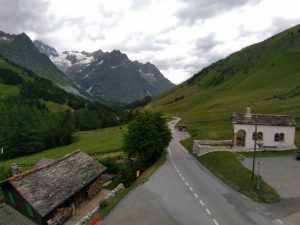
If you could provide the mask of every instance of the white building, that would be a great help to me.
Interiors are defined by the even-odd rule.
[[[296,147],[294,143],[295,137],[295,121],[292,117],[284,115],[253,114],[251,114],[250,108],[247,108],[247,113],[236,113],[232,114],[233,144],[233,148],[237,149],[246,150],[250,150],[254,149],[255,138],[257,129],[257,141],[263,142],[263,150],[274,150],[295,149]]]

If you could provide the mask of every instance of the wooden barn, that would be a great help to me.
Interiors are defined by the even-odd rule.
[[[85,153],[81,151],[76,151],[72,153],[43,166],[39,166],[23,173],[12,177],[0,183],[2,190],[4,194],[5,202],[24,215],[36,223],[42,225],[52,225],[63,224],[67,219],[71,217],[75,210],[88,200],[95,196],[101,190],[103,182],[106,182],[109,176],[103,174],[107,168]]]

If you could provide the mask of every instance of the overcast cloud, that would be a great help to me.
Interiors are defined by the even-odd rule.
[[[275,1],[271,0],[108,0],[29,0],[0,0],[0,31],[16,34],[23,32],[27,33],[31,38],[43,41],[61,51],[65,50],[94,51],[100,49],[107,51],[119,49],[128,55],[131,60],[138,60],[144,63],[148,61],[155,64],[167,78],[176,83],[180,83],[204,67],[217,60],[225,57],[231,53],[251,44],[261,41],[283,30],[300,23],[300,2],[296,0]]]

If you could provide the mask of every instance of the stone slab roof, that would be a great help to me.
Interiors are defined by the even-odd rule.
[[[39,167],[48,165],[54,162],[56,160],[45,158],[41,158],[37,163],[35,166],[35,167]]]
[[[41,167],[37,167],[22,174],[10,178],[9,181],[15,188],[32,206],[42,216],[46,215],[73,195],[97,177],[106,170],[106,167],[99,163],[93,158],[81,151],[75,151],[75,152],[56,160],[52,163]]]
[[[294,127],[296,124],[295,120],[290,116],[284,115],[280,115],[260,114],[253,114],[252,113],[250,117],[244,116],[247,114],[241,113],[233,113],[232,116],[232,120],[233,124],[246,124],[255,125],[255,124],[259,125],[278,126],[283,126]]]

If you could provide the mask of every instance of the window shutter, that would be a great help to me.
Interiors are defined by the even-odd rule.
[[[13,195],[11,192],[8,192],[8,197],[10,204],[15,206],[16,205],[14,196]]]
[[[34,217],[34,215],[32,207],[27,203],[25,203],[25,207],[26,211],[29,216]]]

